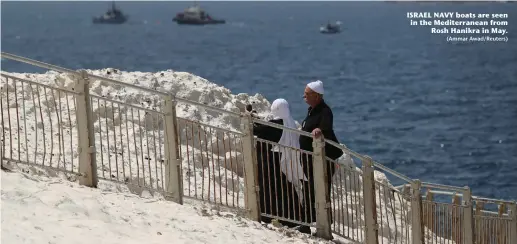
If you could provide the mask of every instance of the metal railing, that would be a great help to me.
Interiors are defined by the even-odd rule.
[[[301,136],[313,137],[309,133],[253,118],[248,113],[237,113],[180,98],[168,93],[90,74],[85,71],[75,71],[3,52],[1,57],[68,74],[69,80],[49,82],[34,81],[2,72],[0,99],[2,135],[0,160],[47,168],[77,177],[81,184],[95,187],[99,179],[126,184],[134,190],[145,189],[162,193],[167,198],[182,204],[184,196],[243,211],[249,218],[257,221],[264,217],[278,219],[287,225],[307,225],[316,227],[318,236],[331,240],[333,234],[363,243],[515,243],[517,239],[517,211],[515,202],[496,200],[471,196],[470,189],[430,183],[421,183],[392,170],[364,155],[360,154],[332,141],[314,139],[312,151],[285,147],[275,142],[253,137],[253,125],[258,124],[294,132]],[[184,103],[227,115],[240,122],[240,129],[227,129],[176,116],[177,103]],[[94,93],[89,84],[97,80],[148,93],[155,101],[146,100],[129,103],[118,98]],[[314,169],[307,176],[310,183],[297,184],[285,179],[288,171],[295,175],[295,162],[301,162],[303,170]],[[330,144],[344,151],[344,156],[335,161],[325,156],[324,144]],[[279,154],[294,153],[287,171],[281,171]],[[406,182],[403,186],[393,187],[380,171],[390,174]],[[451,202],[441,202],[433,195],[444,195],[453,198]],[[484,210],[486,205],[497,204],[498,212]]]

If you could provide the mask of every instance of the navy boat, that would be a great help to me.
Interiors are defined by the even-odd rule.
[[[340,22],[339,21],[335,23],[337,24],[330,24],[330,22],[324,27],[320,27],[320,32],[324,34],[332,34],[339,33],[341,30],[340,26]]]
[[[114,1],[112,3],[112,8],[107,11],[104,15],[98,17],[94,17],[93,19],[93,23],[98,24],[121,24],[126,22],[128,18],[128,16],[123,14],[120,10],[116,8]]]
[[[177,23],[178,24],[196,25],[219,24],[224,24],[226,20],[216,19],[212,18],[211,16],[198,6],[197,5],[188,8],[182,12],[178,13],[177,14],[172,20],[172,21]]]

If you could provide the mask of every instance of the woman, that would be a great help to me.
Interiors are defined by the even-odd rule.
[[[262,221],[266,223],[270,223],[272,218],[277,216],[284,219],[300,221],[303,211],[304,211],[300,204],[303,194],[296,194],[301,191],[302,180],[307,180],[303,173],[296,151],[290,148],[299,148],[299,135],[293,132],[288,131],[257,123],[254,123],[254,135],[261,139],[272,143],[257,141],[257,146],[256,144],[259,182],[261,213],[270,215],[272,217],[262,216]],[[296,124],[290,113],[289,105],[285,99],[276,99],[271,106],[271,111],[275,119],[268,121],[287,127],[296,128]],[[281,220],[280,223],[286,226],[293,227],[298,225],[291,222]]]

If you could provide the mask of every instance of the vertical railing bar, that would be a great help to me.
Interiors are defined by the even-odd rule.
[[[236,175],[237,187],[236,196],[237,194],[236,205],[238,207],[239,207],[240,191],[240,183],[238,174],[232,170],[232,172]],[[237,148],[234,148],[235,163],[236,167],[235,166],[236,171],[238,171],[239,161],[238,162]],[[233,141],[236,142],[237,142],[237,135],[235,134],[233,134]],[[237,147],[237,143],[235,143],[235,147]]]
[[[384,202],[385,216],[388,228],[388,230],[391,230],[390,221],[388,217],[389,216],[388,205],[389,205],[388,201],[388,197],[390,189],[384,185],[383,186],[383,194]],[[388,231],[388,240],[391,241],[392,241],[392,236],[391,231]]]
[[[300,184],[294,187],[296,187],[296,191],[295,191],[298,197],[298,204],[295,209],[295,215],[297,218],[297,220],[301,221],[302,219],[303,213],[302,215],[303,203],[304,196],[303,189],[303,185],[304,185],[306,181],[302,180],[297,183]],[[303,171],[303,162],[301,154],[301,151],[297,148],[293,148],[295,156],[295,164],[297,164],[297,175],[301,175],[306,177],[306,179],[308,179]],[[336,229],[339,233],[339,225],[337,225]],[[299,199],[301,198],[302,200]]]
[[[270,143],[262,142],[261,141],[261,145],[265,144],[266,146],[266,164],[268,172],[267,179],[268,177],[268,181],[269,190],[269,194],[268,192],[270,205],[270,211],[273,212],[273,204],[275,209],[274,213],[278,213],[279,212],[279,208],[278,201],[275,201],[274,205],[273,203],[273,197],[275,197],[275,199],[278,199],[278,195],[277,197],[278,192],[277,190],[273,191],[275,192],[275,196],[272,196],[272,188],[271,184],[273,180],[274,184],[273,189],[277,189],[277,181],[276,177],[272,177],[272,175],[275,176],[276,174],[276,168],[271,169],[270,164],[271,166],[270,158],[274,158],[270,156],[270,150],[268,150],[270,145],[272,145]],[[273,174],[271,174],[271,171],[273,171]],[[266,199],[265,195],[264,195],[265,201]],[[262,152],[263,148],[261,148]],[[265,181],[264,184],[266,184]],[[266,201],[265,204],[267,204]]]
[[[222,132],[223,149],[225,153],[224,154],[224,162],[225,168],[224,172],[226,184],[227,186],[226,192],[225,196],[226,194],[225,200],[226,198],[226,202],[225,202],[227,206],[229,205],[228,202],[228,180],[227,173],[228,169],[227,164],[226,145],[225,140],[225,132]]]
[[[233,170],[233,166],[232,149],[233,149],[231,144],[232,142],[231,138],[231,134],[229,133],[228,132],[229,145],[229,149],[230,165],[231,179],[232,185],[232,189],[234,189],[233,193],[232,194],[232,207],[235,207],[235,178]],[[238,187],[237,190],[238,192]]]
[[[127,107],[125,107],[126,109],[126,111],[124,112],[126,128],[126,132],[127,148],[127,155],[129,170],[129,176],[128,178],[125,174],[124,176],[124,180],[125,182],[131,179],[133,177],[132,170],[132,163],[131,156],[130,143],[129,128],[129,124]],[[126,180],[126,176],[127,178],[128,180]],[[133,135],[134,137],[134,132]]]
[[[188,123],[186,122],[184,123],[185,129],[184,128],[186,141],[187,161],[187,165],[189,174],[188,182],[189,196],[191,196],[191,176],[193,173],[195,174],[195,172],[191,171],[190,164],[190,152],[189,148],[190,148],[189,144],[188,129]],[[194,174],[194,178],[195,176]],[[195,185],[194,187],[196,187]]]
[[[336,168],[336,173],[337,175],[332,178],[331,183],[331,197],[333,204],[332,206],[333,228],[337,233],[344,235],[345,233],[344,229],[341,228],[341,226],[344,226],[344,215],[342,203],[343,199],[343,182],[341,178],[342,174],[342,170],[340,168]],[[331,163],[333,162],[328,162]],[[337,205],[336,203],[337,200]]]
[[[210,193],[211,187],[211,182],[210,177],[211,173],[210,164],[210,159],[208,153],[208,139],[207,135],[206,128],[203,129],[203,133],[205,136],[205,154],[207,158],[208,177],[207,182],[208,180],[208,188],[207,190],[208,194],[207,198],[209,202],[210,201],[211,191]],[[203,168],[203,172],[205,171]]]
[[[288,184],[289,182],[289,180],[286,181],[287,186],[291,185],[291,194],[288,198],[287,213],[288,218],[293,218],[294,220],[294,216],[291,216],[291,208],[293,209],[293,213],[295,208],[294,204],[295,204],[294,198],[294,194],[296,191],[294,188],[294,184]],[[291,156],[290,164],[289,164],[291,167],[290,171],[292,176],[294,176],[293,159]],[[290,152],[292,149],[285,147],[283,147],[284,151],[284,153],[292,153]]]
[[[222,206],[222,180],[221,175],[220,156],[217,157],[218,165],[218,173],[220,182],[219,193],[220,197],[219,198],[220,203]],[[216,131],[216,145],[218,154],[220,152],[219,143],[219,133],[220,132]]]
[[[395,234],[395,243],[397,242],[398,238],[397,218],[396,214],[396,210],[393,202],[395,198],[395,191],[391,189],[390,190],[391,194],[389,198],[391,208],[393,216],[394,224]],[[401,207],[403,207],[402,203],[401,202]]]
[[[101,100],[97,98],[97,110],[98,110],[96,114],[97,114],[97,119],[99,123],[99,139],[101,155],[101,163],[102,169],[101,167],[103,179],[104,178],[106,178],[105,175],[104,157],[103,148],[104,148],[103,146],[102,127],[102,121],[100,113],[101,106],[100,101]],[[91,99],[93,100],[94,98],[92,97]]]
[[[47,115],[49,119],[50,127],[50,153],[49,166],[52,167],[53,148],[54,144],[53,135],[53,128],[52,130],[53,125],[50,111],[48,106],[47,106],[46,111],[47,111]],[[43,86],[45,99],[47,105],[49,105],[47,93],[47,88]]]
[[[22,81],[21,85],[22,89],[22,104],[23,108],[24,124],[24,131],[25,145],[26,157],[26,161],[29,162],[29,150],[27,134],[28,129],[27,126],[27,117],[25,99],[25,93],[24,84]],[[3,117],[2,120],[3,122]],[[1,104],[1,100],[0,102]],[[0,160],[1,162],[1,158]],[[3,129],[3,126],[2,127]],[[3,131],[2,132],[3,134]]]
[[[507,243],[513,243],[517,242],[517,202],[513,202],[509,207],[510,209],[510,214],[508,217],[511,219],[507,220],[508,229],[509,237],[508,235],[509,242]]]
[[[12,159],[13,157],[13,149],[12,134],[11,117],[10,108],[9,83],[7,77],[6,80],[6,99],[7,111],[7,115],[9,130],[9,141],[10,139],[9,148],[9,153],[10,151],[9,158]]]
[[[340,174],[333,179],[336,181],[336,185],[339,185],[339,188],[337,190],[338,204],[337,209],[338,207],[339,220],[338,224],[337,231],[343,235],[349,237],[346,233],[345,226],[348,229],[352,226],[348,224],[349,219],[348,214],[348,208],[345,207],[345,203],[347,200],[345,196],[344,197],[344,192],[346,192],[346,188],[347,186],[346,181],[343,180],[343,176],[347,170],[343,170],[345,169],[341,167],[336,171]],[[356,236],[354,239],[358,241],[359,241],[360,236]],[[345,224],[345,218],[347,222],[346,226]]]
[[[217,204],[216,183],[215,169],[215,165],[214,154],[215,154],[213,144],[213,134],[212,129],[213,128],[209,127],[210,139],[211,150],[212,168],[212,178],[213,192],[214,200],[213,202]]]
[[[240,136],[239,139],[240,143],[241,161],[242,163],[240,164],[244,181],[244,189],[247,189],[247,184],[244,177],[245,177],[245,169],[246,171],[245,164],[246,159],[245,157],[244,140],[242,136]],[[255,137],[252,135],[251,141],[252,145],[252,151],[254,155],[255,159],[254,157],[253,161],[256,162],[256,151],[255,147],[256,147]],[[260,216],[260,201],[259,197],[261,196],[257,196],[257,199],[259,208],[258,210]],[[244,191],[243,196],[245,200],[246,198],[246,194]],[[256,168],[257,172],[254,173],[258,173],[258,167]],[[258,187],[258,185],[255,186]]]
[[[145,112],[144,117],[144,131],[146,143],[147,151],[147,162],[149,178],[149,186],[151,189],[153,184],[152,182],[152,178],[151,161],[149,140],[148,138],[149,132],[147,128],[148,128],[148,118],[151,114],[149,112]],[[145,175],[144,173],[144,177],[145,179]],[[142,168],[145,168],[145,164],[144,167]],[[141,125],[140,128],[142,128]]]
[[[287,192],[284,192],[284,183],[282,179],[281,177],[280,179],[278,179],[278,183],[280,186],[280,199],[282,199],[282,204],[280,204],[281,214],[277,214],[277,216],[281,217],[285,217],[285,213],[286,211],[284,203],[283,205],[283,200],[286,199]],[[275,156],[275,152],[271,150],[271,154],[273,154],[273,161],[275,165],[281,165],[281,163],[277,161],[277,159]],[[280,172],[278,172],[278,176],[279,174],[282,178],[282,171],[279,167]],[[282,150],[283,146],[279,145],[278,146],[279,151]],[[289,197],[287,197],[287,204],[289,204]]]
[[[60,159],[62,156],[63,163],[63,167],[66,171],[66,162],[64,146],[64,131],[63,126],[64,128],[63,121],[62,105],[61,98],[61,91],[59,90],[55,90],[58,94],[58,103],[55,103],[56,107],[56,114],[58,114],[58,123],[60,146],[59,153]],[[59,114],[58,112],[57,105],[59,102]],[[55,97],[54,92],[53,95],[55,101]],[[59,168],[59,163],[58,166]]]
[[[304,199],[305,200],[303,184],[304,186],[305,182],[306,181],[303,181],[299,184],[301,185],[297,188],[300,190],[299,194],[303,195],[301,196],[303,200],[299,202],[299,205],[302,205],[298,207],[298,216],[300,220],[304,220],[302,218],[304,215],[303,211],[302,213],[303,207],[302,208]],[[302,154],[301,150],[297,149],[295,150],[296,154],[296,162],[300,164],[302,163]],[[304,176],[305,174],[302,168],[301,170],[303,171],[301,172]]]
[[[379,224],[380,228],[380,236],[382,236],[383,238],[381,238],[381,243],[384,243],[384,231],[383,218],[382,202],[383,203],[381,196],[382,186],[380,186],[376,181],[375,184],[375,189],[376,191],[378,187],[378,191],[379,203],[379,212],[380,220]]]
[[[280,199],[287,199],[287,206],[289,203],[289,199],[288,194],[285,189],[287,189],[287,188],[284,183],[284,182],[280,177],[279,181],[280,187]],[[283,201],[282,200],[281,209],[282,209],[281,214],[277,215],[280,217],[285,217],[288,210],[283,203]],[[280,168],[281,166],[280,158],[278,158],[278,161],[275,163],[280,166],[279,169],[280,170],[279,175],[281,176],[284,174]],[[278,145],[279,151],[283,151],[284,149],[284,147],[282,145]],[[277,158],[275,156],[275,161]],[[288,170],[288,167],[285,169]],[[273,152],[272,152],[273,154],[275,153]]]
[[[120,150],[121,155],[122,173],[122,181],[125,182],[126,176],[125,167],[124,152],[123,135],[122,130],[123,124],[125,124],[126,124],[126,130],[127,128],[127,121],[124,123],[123,119],[123,116],[121,110],[121,104],[117,104],[118,113],[119,117],[119,127],[120,141],[119,139],[121,149]]]
[[[164,181],[165,176],[163,168],[164,164],[164,160],[162,152],[162,145],[164,145],[162,138],[160,130],[158,130],[157,135],[158,133],[159,149],[158,149],[160,160],[160,169],[162,180],[162,184],[161,185],[163,190],[165,191],[164,183],[165,179]],[[181,136],[179,132],[179,129],[180,125],[178,125],[178,130],[177,132],[179,145],[178,146],[179,150],[180,162],[181,165],[182,155],[182,153],[181,148],[182,150],[181,144],[182,146],[181,140]],[[163,125],[162,132],[165,131],[165,119],[163,115],[159,115],[158,118],[162,120]]]
[[[445,235],[447,238],[443,241],[449,243],[452,238],[452,232],[450,231],[452,224],[452,210],[454,207],[453,205],[449,205],[446,212],[444,213],[445,223],[444,221],[445,231]]]
[[[141,185],[140,180],[140,171],[139,158],[139,154],[137,146],[137,138],[136,140],[137,135],[135,130],[135,126],[134,111],[133,107],[130,107],[131,115],[132,127],[133,135],[133,139],[135,152],[135,156],[137,165],[136,164],[137,178],[137,185],[139,186]],[[132,165],[131,166],[132,168]]]
[[[354,204],[355,206],[355,219],[359,220],[361,217],[361,216],[365,214],[364,211],[361,215],[361,206],[360,208],[359,204]],[[357,173],[355,173],[354,176],[354,184],[356,187],[360,185],[361,184]],[[354,191],[354,202],[355,202],[359,203],[360,201],[359,197],[357,195],[357,191]],[[363,232],[363,240],[367,239],[366,238],[366,233]],[[363,221],[366,226],[366,220],[367,219],[363,220]],[[356,231],[358,234],[360,230],[358,229]],[[364,204],[364,199],[363,201],[363,206]],[[375,193],[374,191],[374,195],[375,197]],[[352,212],[352,216],[353,218],[353,214]],[[350,200],[352,200],[351,198]],[[364,177],[363,178],[364,180]]]
[[[308,187],[307,192],[308,190],[308,198],[306,201],[306,206],[309,210],[309,219],[308,224],[311,224],[315,218],[314,214],[312,210],[313,206],[312,201],[312,196],[314,193],[310,190],[311,188],[311,183],[309,182],[314,182],[313,175],[308,174],[308,176],[307,176],[309,180]],[[309,159],[310,156],[312,160],[313,159],[313,155],[306,154],[306,161],[309,168],[309,163],[314,161],[310,160]]]
[[[154,157],[154,161],[156,184],[156,189],[159,189],[159,181],[162,182],[165,180],[163,178],[158,176],[158,164],[159,162],[161,166],[162,165],[159,160],[156,148],[157,147],[156,140],[156,132],[159,128],[159,120],[160,114],[154,114],[156,115],[151,114],[151,121],[153,122],[152,129],[153,145]],[[152,116],[157,116],[155,117]],[[159,149],[160,150],[161,146]]]
[[[33,102],[35,117],[34,115],[35,121],[35,127],[34,125],[35,131],[35,142],[34,159],[34,163],[38,162],[37,161],[38,147],[38,123],[36,105],[36,101],[34,97],[34,90],[32,86],[32,84],[29,84],[31,89],[31,93]]]
[[[435,243],[439,244],[440,243],[440,239],[438,239],[440,235],[440,231],[439,227],[440,217],[439,213],[440,211],[440,206],[442,206],[438,203],[437,202],[434,210],[433,227],[434,234],[435,238]]]
[[[16,109],[16,116],[17,130],[17,134],[18,150],[17,148],[18,161],[20,161],[21,157],[21,145],[19,133],[20,129],[19,112],[18,96],[17,91],[17,84],[16,80],[13,79],[13,81],[15,97],[14,97]]]
[[[200,153],[199,153],[201,161],[201,178],[202,176],[201,183],[202,181],[201,188],[201,199],[204,200],[205,200],[204,194],[205,186],[205,166],[203,154],[203,147],[202,143],[201,132],[202,128],[200,124],[196,124],[197,128],[198,140],[198,144]]]
[[[59,168],[60,163],[59,161],[61,157],[61,140],[60,142],[61,136],[60,137],[61,131],[60,133],[62,126],[60,122],[60,118],[58,114],[57,103],[54,93],[54,89],[50,89],[51,94],[53,99],[54,107],[56,115],[58,126],[57,130],[58,136],[58,162],[56,168]],[[48,116],[51,117],[51,115]],[[54,142],[53,139],[52,141]],[[53,142],[52,144],[54,144]]]
[[[140,109],[137,109],[138,122],[138,132],[140,144],[140,154],[142,173],[143,187],[146,187],[146,179],[145,170],[144,149],[143,144],[142,125],[140,124],[141,118]],[[145,119],[144,121],[144,127],[145,125]]]
[[[70,156],[71,168],[71,172],[74,172],[73,168],[74,164],[73,155],[74,154],[73,147],[73,141],[72,124],[71,115],[69,101],[68,97],[65,98],[66,102],[68,118],[68,126],[69,130],[68,130],[70,137]],[[66,155],[65,157],[65,162],[66,160]],[[94,104],[92,103],[90,102],[90,104]],[[91,138],[92,140],[95,138]],[[66,165],[65,168],[66,170]],[[73,96],[75,96],[74,94]],[[75,99],[74,100],[75,102]]]
[[[113,127],[113,139],[115,159],[115,164],[117,181],[121,180],[120,179],[119,173],[118,156],[118,152],[116,134],[115,113],[115,107],[113,101],[111,101],[111,111]],[[119,126],[120,128],[121,126],[121,122]],[[109,138],[108,139],[109,141]]]
[[[405,232],[404,224],[405,220],[404,218],[406,215],[407,211],[406,206],[407,206],[406,202],[403,202],[403,200],[405,200],[402,196],[401,198],[401,194],[397,194],[396,196],[401,207],[401,213],[399,217],[400,217],[401,233],[402,237],[399,239],[401,244],[405,242],[402,241],[405,239],[404,236],[404,230]],[[395,192],[393,192],[393,197],[396,202],[395,196]],[[396,235],[397,237],[397,233],[396,231]],[[396,225],[396,220],[395,223]],[[397,230],[397,227],[396,228]]]
[[[63,112],[61,100],[61,91],[59,90],[57,90],[57,96],[59,99],[59,115],[57,121],[58,119],[59,127],[58,125],[59,131],[59,135],[60,135],[59,139],[61,143],[59,150],[59,156],[62,156],[63,158],[63,167],[66,171],[66,167],[65,148],[65,142],[64,137],[65,139],[64,133],[65,135],[64,131],[63,126],[64,128],[63,121]],[[54,93],[51,94],[54,96]],[[56,107],[57,107],[57,103],[56,102]],[[56,114],[57,112],[57,108],[56,109]]]
[[[5,139],[5,130],[4,117],[3,98],[3,93],[4,92],[0,93],[0,101],[1,125],[1,143],[0,151],[1,149],[0,156],[0,163],[2,163],[2,161],[5,156],[5,146],[6,142]],[[8,88],[8,79],[9,78],[5,77],[6,81],[6,91]],[[7,106],[8,108],[8,97],[6,98]]]
[[[194,124],[192,123],[190,123],[191,129],[192,148],[192,159],[194,174],[194,195],[197,199],[198,194],[197,193],[197,186],[198,188],[197,181],[197,173],[195,161],[195,146],[194,129]]]
[[[112,172],[111,162],[111,158],[110,151],[111,153],[109,131],[110,130],[108,124],[108,115],[107,110],[108,112],[107,102],[106,100],[102,100],[104,101],[104,115],[106,131],[106,136],[107,152],[107,156],[109,172],[108,176],[110,180],[112,179],[113,171]],[[104,138],[100,138],[101,142]]]
[[[79,95],[75,94],[77,95],[74,95],[74,99],[72,99],[73,103],[73,107],[75,111],[76,117],[76,124],[78,119],[77,114],[77,106],[76,97]],[[77,158],[78,164],[77,168],[77,172],[79,172],[79,156],[78,147],[76,147],[76,153],[78,154]],[[93,97],[90,97],[90,103],[93,107]],[[71,138],[73,138],[72,132],[73,133],[72,127],[70,127]],[[79,134],[79,132],[76,125],[77,137],[79,137],[78,132]],[[71,143],[71,147],[72,145],[74,143]],[[93,113],[93,111],[90,112]],[[94,140],[94,138],[91,139]]]
[[[347,235],[345,236],[350,237],[350,228],[351,226],[350,221],[354,222],[353,217],[351,218],[351,217],[348,211],[350,209],[348,203],[349,199],[348,194],[348,189],[349,187],[351,191],[352,190],[352,186],[348,186],[351,184],[349,184],[352,180],[352,175],[347,173],[349,172],[345,170],[345,179],[343,179],[343,174],[339,175],[340,182],[342,182],[341,186],[343,189],[343,181],[344,183],[344,190],[342,189],[340,190],[341,194],[341,199],[344,191],[344,202],[341,202],[341,206],[343,219],[343,221],[346,215],[346,227],[347,225],[346,231]],[[343,226],[343,235],[345,232],[345,227],[344,220],[342,224]],[[349,180],[347,185],[346,176],[349,175]],[[356,229],[360,229],[360,225],[359,222]],[[359,237],[359,233],[357,230],[357,235],[355,236]],[[353,216],[353,212],[354,210],[352,208],[352,216]]]
[[[45,166],[46,148],[46,144],[45,127],[45,122],[44,124],[42,109],[41,105],[40,90],[39,85],[37,85],[38,93],[38,104],[40,112],[40,117],[42,124],[43,130],[42,128],[43,140],[43,154],[42,165]]]

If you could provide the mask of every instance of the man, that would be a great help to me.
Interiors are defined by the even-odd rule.
[[[333,114],[330,107],[326,104],[323,98],[324,90],[322,81],[318,80],[308,84],[305,89],[304,94],[304,100],[309,106],[307,115],[302,125],[302,130],[311,133],[316,138],[323,136],[324,138],[338,143],[337,137],[335,135],[333,129]],[[302,164],[305,175],[309,177],[309,181],[305,182],[304,189],[305,208],[305,212],[304,221],[310,223],[316,221],[315,197],[314,186],[312,157],[303,155],[302,160]],[[343,151],[329,144],[325,144],[325,153],[328,158],[335,160],[343,155]],[[313,152],[312,137],[300,136],[300,149]],[[335,165],[329,162],[327,165],[328,181],[327,193],[330,197],[331,182],[332,176],[335,170]],[[305,233],[310,233],[309,227],[303,227],[298,230]]]

